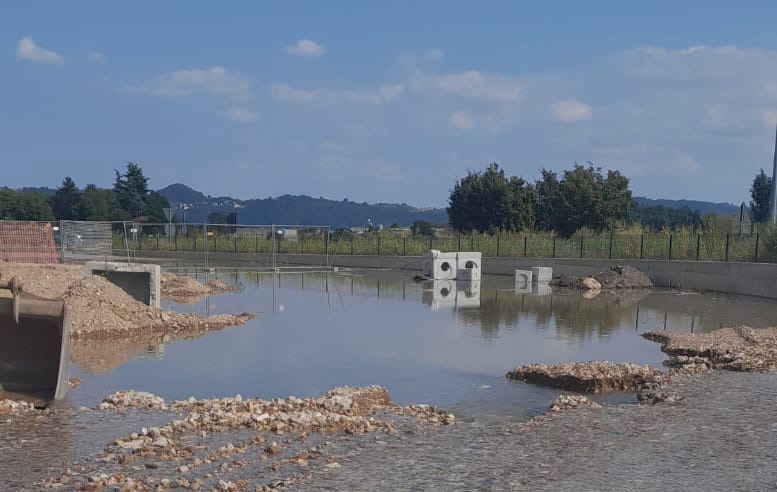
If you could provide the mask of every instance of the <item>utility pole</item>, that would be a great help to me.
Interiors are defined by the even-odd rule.
[[[777,224],[777,129],[776,127],[775,138],[775,149],[773,163],[773,169],[771,185],[770,206],[770,212],[769,219],[772,224]]]

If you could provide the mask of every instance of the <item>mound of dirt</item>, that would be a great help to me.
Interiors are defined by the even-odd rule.
[[[637,289],[649,289],[653,287],[653,283],[646,274],[635,268],[629,265],[615,265],[605,272],[600,272],[592,277],[581,277],[562,274],[554,278],[552,284],[556,286],[587,290],[596,290],[596,281],[599,284],[601,289],[607,291]]]
[[[647,383],[652,383],[662,378],[662,372],[649,366],[642,366],[630,363],[615,363],[603,361],[553,364],[532,364],[521,366],[507,373],[507,378],[521,380],[530,383],[581,392],[596,393],[616,391],[637,391]]]
[[[194,303],[206,296],[221,293],[234,291],[231,287],[218,279],[214,279],[204,284],[189,276],[181,276],[168,272],[162,273],[161,284],[161,294],[163,299],[184,303]]]
[[[247,313],[236,315],[217,315],[205,317],[196,314],[180,313],[151,307],[137,301],[111,282],[99,276],[89,275],[73,284],[64,295],[70,319],[71,336],[75,338],[92,337],[104,338],[116,336],[120,337],[134,335],[140,332],[151,333],[173,333],[188,330],[215,330],[234,325],[241,325],[254,316]]]

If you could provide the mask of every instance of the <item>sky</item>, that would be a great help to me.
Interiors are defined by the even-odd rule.
[[[508,174],[535,181],[543,167],[560,173],[577,163],[618,170],[631,179],[633,194],[661,198],[740,202],[749,200],[749,187],[760,168],[771,174],[777,109],[777,2],[766,2],[677,1],[627,2],[402,1],[265,1],[3,2],[0,14],[0,186],[56,186],[68,175],[80,185],[112,186],[115,171],[130,161],[141,165],[154,190],[179,181],[209,195],[247,199],[293,194],[357,201],[403,203],[419,206],[444,206],[457,179],[497,161]]]

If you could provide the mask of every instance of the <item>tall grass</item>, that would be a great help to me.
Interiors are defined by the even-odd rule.
[[[753,261],[756,257],[756,241],[759,261],[777,261],[777,229],[765,229],[753,235],[726,234],[716,230],[695,231],[690,229],[655,231],[634,227],[613,232],[599,232],[581,230],[569,237],[562,237],[550,232],[514,232],[457,234],[453,233],[433,237],[409,234],[405,231],[386,230],[361,234],[349,233],[327,235],[324,231],[299,235],[295,240],[277,239],[274,246],[277,253],[354,255],[417,256],[430,249],[446,251],[481,251],[485,257],[500,257],[689,260],[712,261]],[[273,242],[270,233],[244,236],[224,230],[214,232],[205,239],[201,229],[185,235],[180,233],[168,238],[162,230],[145,230],[131,236],[127,242],[129,249],[156,251],[190,251],[203,252],[206,244],[209,252],[256,253],[273,253]],[[122,250],[125,246],[123,231],[116,231],[113,238],[113,248]]]

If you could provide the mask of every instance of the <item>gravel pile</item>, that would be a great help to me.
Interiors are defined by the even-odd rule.
[[[249,478],[262,478],[262,473],[248,473],[248,467],[266,468],[269,472],[278,473],[287,468],[312,470],[308,462],[320,462],[319,469],[328,471],[341,467],[334,456],[326,456],[325,444],[307,445],[313,434],[319,436],[336,434],[348,436],[380,432],[389,435],[396,434],[392,418],[409,417],[420,424],[453,424],[454,416],[432,406],[424,405],[400,407],[393,404],[386,389],[378,386],[362,387],[338,387],[319,397],[304,399],[293,397],[271,400],[232,398],[175,401],[170,403],[150,393],[128,391],[111,394],[98,406],[98,410],[126,412],[128,408],[175,412],[183,417],[162,426],[146,428],[117,439],[99,456],[94,470],[77,474],[67,472],[58,477],[45,480],[40,484],[46,488],[63,486],[77,490],[116,487],[126,490],[144,490],[174,486],[199,490],[248,490]],[[234,442],[221,442],[218,437],[249,430],[252,438]],[[279,483],[271,482],[272,488],[297,482],[306,477],[288,472]],[[249,490],[267,490],[253,487]]]
[[[646,274],[635,268],[629,265],[615,265],[605,272],[600,272],[592,277],[581,277],[562,274],[554,278],[552,284],[556,286],[577,289],[614,291],[634,289],[649,289],[653,287],[653,283]]]
[[[194,278],[186,276],[180,276],[170,272],[166,272],[162,274],[161,283],[161,294],[163,299],[170,300],[181,303],[192,304],[197,302],[205,296],[233,291],[232,287],[217,279],[213,279],[205,284],[200,283]]]
[[[604,361],[593,361],[591,362],[565,363],[548,365],[544,364],[530,364],[521,366],[507,373],[507,378],[519,380],[539,385],[560,388],[566,390],[590,393],[598,393],[616,391],[637,391],[647,384],[660,381],[663,377],[662,372],[649,366],[645,366],[629,363],[615,363]]]
[[[768,371],[777,368],[777,328],[754,329],[746,326],[740,327],[724,328],[707,333],[648,332],[643,334],[645,338],[662,344],[662,351],[670,356],[666,364],[673,367],[685,368],[690,371],[702,371],[710,368],[723,369],[735,371],[758,372]]]

